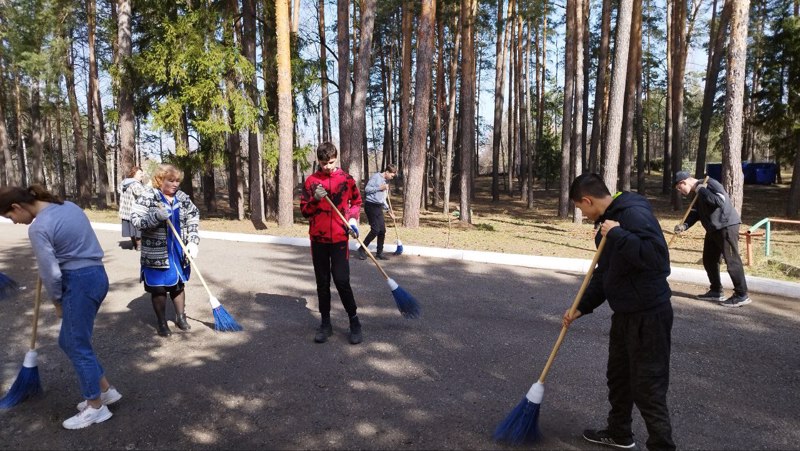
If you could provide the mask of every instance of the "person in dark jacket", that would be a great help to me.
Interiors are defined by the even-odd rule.
[[[618,448],[635,448],[631,425],[633,405],[637,406],[645,422],[649,436],[646,442],[648,449],[674,449],[667,399],[673,313],[670,298],[672,293],[666,278],[670,273],[669,253],[660,225],[654,216],[649,202],[642,196],[629,192],[610,194],[602,179],[597,174],[584,174],[574,180],[570,189],[570,198],[583,214],[600,226],[595,238],[596,245],[605,235],[606,243],[595,270],[575,312],[571,316],[569,310],[564,314],[563,324],[566,328],[577,318],[589,314],[607,300],[612,311],[607,372],[608,398],[611,406],[605,430],[584,430],[583,437],[588,441]]]
[[[349,318],[349,343],[354,344],[362,343],[362,330],[360,321],[357,315],[357,307],[350,283],[350,276],[348,239],[350,235],[358,237],[358,221],[362,199],[354,178],[337,166],[338,150],[332,143],[326,142],[319,145],[316,151],[319,166],[319,170],[306,179],[300,201],[301,214],[309,220],[309,233],[321,322],[314,339],[315,343],[325,343],[332,334],[332,325],[330,316],[331,304],[330,282],[332,277],[340,298]],[[332,209],[331,205],[324,197],[329,197],[341,214],[349,221],[346,225]]]
[[[749,296],[742,262],[738,248],[739,231],[741,220],[739,215],[732,205],[728,194],[719,182],[709,177],[706,184],[683,171],[679,171],[675,177],[675,187],[683,196],[695,191],[698,198],[684,223],[675,225],[674,232],[678,234],[684,232],[699,220],[706,231],[703,250],[703,264],[710,282],[710,289],[705,293],[697,296],[698,299],[720,302],[724,307],[739,307],[753,302]],[[734,294],[725,300],[720,275],[720,255],[724,258],[734,289]]]
[[[370,230],[363,242],[365,246],[369,246],[373,239],[377,238],[376,258],[382,260],[388,260],[388,258],[383,252],[386,230],[384,215],[384,211],[388,211],[391,217],[394,219],[394,214],[389,208],[387,201],[389,187],[388,182],[392,180],[397,174],[397,167],[389,163],[382,172],[375,173],[369,180],[365,188],[366,199],[364,203],[364,207],[370,226]],[[364,260],[367,258],[366,252],[363,248],[359,248],[358,253],[359,259]]]

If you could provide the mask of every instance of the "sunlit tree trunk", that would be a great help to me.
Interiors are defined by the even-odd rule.
[[[30,99],[31,137],[31,151],[29,155],[30,171],[30,175],[32,183],[45,184],[44,162],[44,144],[43,139],[45,135],[44,130],[44,124],[41,116],[40,95],[40,81],[32,77],[30,89],[31,93]]]
[[[460,18],[455,18],[453,30],[454,36],[454,44],[450,58],[449,69],[448,112],[448,118],[446,144],[446,152],[444,166],[444,179],[443,183],[444,195],[444,213],[449,214],[450,205],[449,205],[452,181],[453,157],[454,152],[456,129],[456,83],[457,69],[459,65],[459,54],[461,50],[462,32],[461,22]]]
[[[749,6],[749,0],[726,0],[732,4],[730,35],[730,41],[727,54],[726,84],[727,82],[725,109],[723,139],[723,151],[722,184],[730,196],[732,205],[741,215],[743,196],[743,174],[741,168],[742,129],[743,111],[743,103],[745,87]]]
[[[117,9],[118,31],[117,35],[118,49],[118,60],[117,64],[119,97],[118,96],[119,119],[119,130],[121,166],[121,174],[126,175],[135,164],[135,128],[133,102],[133,88],[128,69],[132,52],[131,43],[132,28],[131,21],[131,0],[117,0]]]
[[[72,54],[72,41],[71,34],[67,31],[65,34],[65,39],[68,43],[65,47],[65,54],[64,77],[69,106],[75,152],[76,156],[75,167],[76,186],[78,191],[77,203],[83,208],[87,208],[90,204],[91,196],[89,176],[89,167],[87,163],[87,147],[83,137],[82,124],[78,104],[74,76],[74,60]]]
[[[576,0],[567,0],[566,7],[566,38],[564,56],[564,89],[562,123],[560,186],[558,213],[559,218],[564,219],[568,217],[570,204],[569,193],[571,170],[570,159],[575,94],[575,61],[574,57],[576,33]]]
[[[685,0],[673,1],[671,48],[671,77],[669,82],[672,86],[671,98],[672,132],[671,157],[670,161],[665,159],[665,170],[672,175],[680,170],[683,156],[684,116],[684,94],[687,30],[687,19],[686,4]],[[678,191],[670,189],[673,210],[682,210],[682,197]]]
[[[594,106],[592,126],[592,132],[589,155],[589,171],[595,173],[599,172],[598,161],[599,150],[602,140],[602,132],[604,127],[605,117],[605,108],[606,102],[605,97],[608,72],[610,39],[611,29],[610,25],[612,4],[612,0],[602,0],[601,31],[597,72],[597,82],[595,92]]]
[[[328,82],[327,55],[325,20],[325,0],[319,0],[318,15],[319,13],[319,30],[320,52],[320,69],[321,91],[322,133],[322,142],[329,142],[331,138],[330,103],[329,101]]]
[[[15,175],[10,148],[4,109],[4,104],[6,99],[5,92],[5,76],[1,57],[0,60],[0,152],[3,158],[3,164],[2,183],[5,185],[16,184]]]
[[[502,142],[502,131],[504,92],[505,70],[505,50],[508,46],[508,29],[511,27],[504,27],[508,22],[508,17],[513,8],[515,0],[510,0],[509,3],[508,13],[504,17],[503,10],[504,1],[498,1],[497,11],[496,32],[496,52],[495,75],[494,110],[492,152],[492,201],[496,203],[499,199],[499,170],[500,150]]]
[[[350,74],[350,41],[349,0],[337,0],[337,36],[338,58],[338,88],[339,94],[338,107],[339,115],[339,137],[340,141],[339,152],[340,160],[349,159],[350,151],[350,135],[352,122],[351,107]]]
[[[251,126],[248,135],[249,187],[249,199],[251,220],[256,230],[262,230],[267,228],[265,221],[265,202],[263,178],[263,161],[259,137],[259,128],[257,124]],[[256,68],[256,10],[254,0],[242,0],[242,20],[243,24],[242,41],[242,52],[245,58]],[[257,76],[254,71],[251,78],[244,81],[246,91],[252,103],[257,107],[260,103],[257,88]]]
[[[107,153],[105,143],[105,128],[102,105],[100,94],[95,40],[96,32],[96,0],[87,0],[88,31],[89,81],[89,100],[93,105],[93,141],[98,170],[97,181],[98,204],[99,208],[106,208],[110,200],[107,161]]]
[[[638,93],[637,88],[640,84],[640,79],[641,48],[642,4],[641,0],[633,0],[633,12],[631,28],[631,36],[629,52],[629,61],[627,70],[623,120],[622,128],[624,136],[619,169],[619,179],[617,189],[621,191],[630,191],[631,185],[631,173],[633,161],[634,133],[634,126]]]
[[[461,9],[460,13],[462,30],[462,79],[461,88],[462,110],[460,116],[461,142],[460,201],[460,222],[471,224],[472,172],[472,167],[475,138],[475,108],[476,76],[474,30],[475,10],[477,6],[477,0],[461,0]]]
[[[277,54],[278,84],[278,109],[279,121],[278,132],[279,136],[278,193],[278,227],[287,227],[293,225],[293,181],[292,160],[293,152],[292,93],[289,12],[288,0],[276,0]]]
[[[235,126],[236,118],[234,109],[228,108],[228,121],[231,131],[228,135],[226,144],[228,159],[228,187],[229,205],[233,212],[235,218],[240,221],[245,219],[244,193],[245,187],[245,178],[243,172],[243,162],[241,154],[241,140],[240,130]],[[227,4],[225,23],[223,27],[223,41],[233,49],[235,42],[235,24],[239,14],[238,0],[228,0]],[[226,91],[229,99],[240,89],[240,81],[234,71],[229,71],[225,78]]]
[[[582,173],[583,160],[582,153],[584,139],[583,132],[583,105],[584,73],[584,36],[584,21],[589,19],[584,17],[584,9],[583,4],[590,0],[576,0],[574,8],[575,17],[574,28],[575,35],[573,39],[573,53],[574,63],[573,68],[575,72],[574,85],[574,111],[573,115],[574,121],[571,132],[572,136],[570,140],[570,181]],[[577,208],[573,208],[573,222],[579,225],[582,221],[582,212]]]

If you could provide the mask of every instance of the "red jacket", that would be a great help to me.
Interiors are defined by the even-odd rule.
[[[339,215],[332,211],[330,204],[324,199],[317,201],[314,197],[314,190],[320,183],[329,194],[327,195],[347,220],[354,218],[358,221],[362,201],[360,193],[354,179],[340,168],[337,168],[329,175],[320,170],[308,177],[305,182],[303,191],[301,195],[300,206],[302,215],[309,220],[309,233],[311,241],[326,243],[336,243],[348,240],[345,227]]]

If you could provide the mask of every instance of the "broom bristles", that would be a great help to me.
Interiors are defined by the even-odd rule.
[[[540,404],[532,402],[525,397],[523,398],[500,425],[497,428],[494,434],[494,440],[517,445],[531,443],[537,441],[540,437],[540,431],[538,425],[538,420],[540,408]]]
[[[400,240],[397,240],[396,243],[396,251],[395,249],[394,255],[401,255],[403,252],[403,246]]]
[[[26,355],[24,363],[15,381],[10,388],[8,392],[0,401],[0,409],[7,409],[17,405],[26,399],[41,392],[42,388],[38,368],[36,364],[36,351],[29,351]]]
[[[12,296],[19,290],[19,286],[16,281],[15,281],[0,271],[0,300],[6,299]]]
[[[223,332],[227,332],[242,331],[243,329],[241,325],[237,323],[235,319],[225,310],[224,306],[220,305],[212,310],[215,322],[215,330]]]
[[[401,287],[397,286],[392,292],[394,298],[398,308],[402,315],[404,317],[408,319],[417,319],[420,315],[420,309],[419,304],[415,298]]]

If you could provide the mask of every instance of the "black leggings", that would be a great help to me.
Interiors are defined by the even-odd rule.
[[[332,277],[343,305],[349,317],[355,316],[357,309],[352,289],[350,285],[349,256],[348,241],[336,243],[322,243],[311,241],[311,251],[316,281],[319,304],[319,309],[323,321],[330,321],[331,300],[330,281]]]
[[[367,246],[377,237],[377,252],[378,254],[382,253],[384,245],[386,230],[383,205],[367,202],[364,205],[371,230],[370,231],[364,240],[364,245]]]
[[[734,286],[735,295],[745,296],[748,292],[743,266],[738,247],[739,230],[740,226],[736,224],[716,231],[707,231],[704,242],[703,255],[703,264],[710,282],[710,290],[722,293],[722,286],[720,274],[720,255],[722,255],[726,263],[728,272]]]

